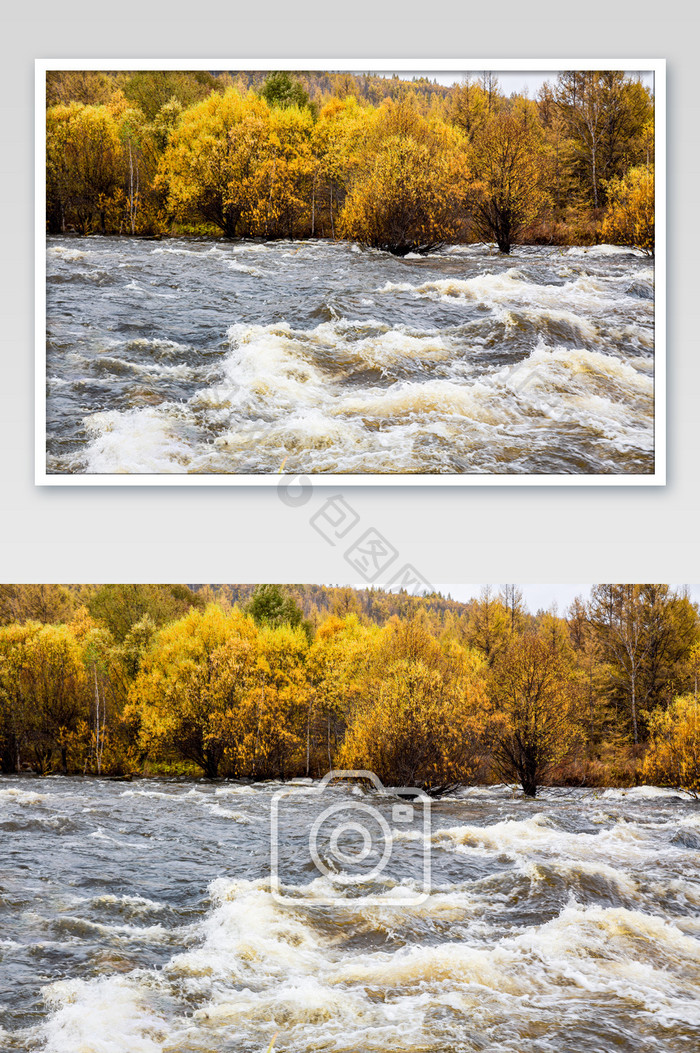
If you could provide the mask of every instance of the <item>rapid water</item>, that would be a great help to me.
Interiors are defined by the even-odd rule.
[[[51,237],[47,249],[47,470],[51,473],[308,473],[641,474],[653,472],[654,274],[650,260],[621,248],[517,248],[506,258],[487,245],[452,247],[424,258],[398,258],[349,243],[310,242],[243,243]]]
[[[627,791],[548,790],[532,803],[503,787],[466,789],[432,805],[432,834],[409,829],[394,842],[392,857],[373,885],[384,905],[362,906],[353,885],[342,888],[335,906],[324,900],[333,885],[309,860],[308,832],[318,808],[305,804],[280,839],[287,902],[279,902],[270,894],[269,813],[278,785],[192,784],[165,781],[115,782],[54,777],[0,780],[0,1049],[66,1053],[263,1053],[276,1031],[278,1053],[635,1053],[696,1053],[700,1045],[700,806],[667,791],[644,788]],[[423,855],[429,843],[433,863],[432,890],[424,901],[407,907],[399,902],[419,885]],[[325,804],[349,806],[359,799],[348,787],[326,791]],[[361,797],[387,817],[397,798]]]

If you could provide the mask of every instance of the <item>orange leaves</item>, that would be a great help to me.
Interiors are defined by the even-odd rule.
[[[470,158],[476,179],[472,186],[472,203],[476,228],[482,237],[496,241],[500,250],[506,253],[525,227],[536,219],[548,200],[546,189],[546,169],[541,132],[531,117],[524,113],[519,116],[503,112],[496,114],[483,124],[474,138]]]
[[[356,181],[345,204],[341,219],[341,232],[347,237],[403,255],[410,251],[426,250],[439,244],[457,240],[462,222],[465,194],[464,171],[454,158],[437,153],[426,144],[409,137],[393,136],[384,140],[375,154],[368,159],[368,169]]]
[[[528,632],[513,638],[492,669],[490,679],[490,696],[503,723],[498,731],[495,759],[497,769],[504,779],[519,781],[527,795],[535,796],[538,786],[555,765],[563,759],[578,740],[579,730],[573,703],[572,675],[562,651],[541,633]]]
[[[387,783],[435,787],[453,782],[470,782],[486,774],[491,709],[485,690],[483,663],[474,653],[464,650],[454,643],[441,647],[432,635],[424,619],[418,618],[410,621],[389,623],[379,634],[364,676],[358,704],[350,722],[338,763],[343,767],[372,769]]]

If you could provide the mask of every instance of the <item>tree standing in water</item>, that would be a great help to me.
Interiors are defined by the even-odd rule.
[[[539,786],[548,774],[571,750],[577,738],[577,727],[573,715],[569,688],[570,679],[562,653],[535,633],[527,633],[515,638],[494,667],[491,680],[491,698],[504,720],[504,727],[498,734],[494,752],[495,769],[505,781],[518,780],[526,796],[535,797]]]
[[[515,240],[527,226],[535,220],[548,200],[544,184],[545,164],[538,132],[525,113],[521,116],[503,112],[492,115],[474,138],[471,160],[475,181],[472,188],[473,219],[477,231],[483,238],[495,240],[500,251],[507,254]]]

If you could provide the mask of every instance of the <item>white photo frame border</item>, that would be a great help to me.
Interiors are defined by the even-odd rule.
[[[46,73],[53,70],[244,70],[259,71],[294,70],[352,72],[470,73],[481,72],[556,72],[570,70],[619,70],[627,72],[651,72],[654,76],[655,116],[655,220],[654,375],[654,471],[646,474],[599,474],[546,473],[528,474],[326,474],[294,475],[320,486],[502,486],[665,486],[667,473],[666,297],[666,60],[645,58],[563,59],[541,58],[504,59],[370,58],[358,59],[290,57],[281,58],[164,58],[142,59],[57,58],[35,59],[35,486],[276,486],[282,476],[274,474],[72,474],[47,473],[46,464],[47,416],[46,405],[46,244],[45,221],[46,177]]]

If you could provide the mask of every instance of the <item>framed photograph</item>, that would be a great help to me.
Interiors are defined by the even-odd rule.
[[[318,584],[46,584],[0,585],[0,825],[3,852],[0,959],[2,1053],[645,1053],[692,1053],[700,1048],[700,751],[697,695],[700,585],[652,584],[440,585],[428,594]],[[40,609],[46,621],[22,620]]]
[[[41,484],[275,485],[281,473],[311,477],[324,484],[660,485],[665,483],[665,64],[663,60],[295,60],[41,60],[37,62],[36,191],[36,483]]]

